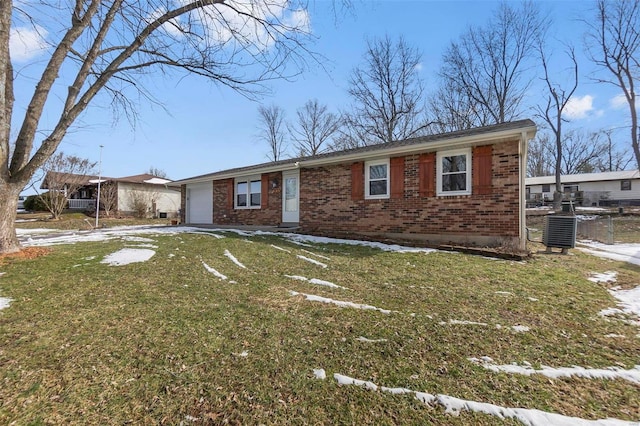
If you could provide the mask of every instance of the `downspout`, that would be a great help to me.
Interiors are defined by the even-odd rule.
[[[526,241],[527,237],[526,230],[526,170],[527,162],[528,142],[527,133],[522,130],[519,146],[519,159],[520,163],[519,172],[519,248],[522,250],[526,250]]]

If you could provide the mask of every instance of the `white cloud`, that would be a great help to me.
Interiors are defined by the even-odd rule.
[[[588,117],[590,113],[594,111],[593,102],[594,97],[590,95],[586,95],[581,97],[576,96],[571,98],[564,109],[563,116],[568,119],[582,119]]]
[[[614,97],[609,100],[609,104],[612,109],[619,110],[624,110],[628,109],[628,102],[624,94],[620,93]],[[640,98],[636,96],[636,107],[640,109]]]
[[[22,27],[12,28],[10,34],[10,41],[9,46],[12,60],[16,62],[22,62],[27,61],[41,54],[47,46],[45,39],[47,32],[44,28],[37,26],[34,28]]]
[[[421,72],[423,70],[424,66],[422,62],[420,62],[415,65],[414,70],[417,72]]]
[[[610,99],[609,103],[610,103],[611,108],[616,109],[622,109],[628,107],[628,103],[626,98],[624,94],[621,93]]]

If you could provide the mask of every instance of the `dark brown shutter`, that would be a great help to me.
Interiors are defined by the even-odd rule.
[[[362,162],[352,163],[351,170],[351,190],[352,200],[360,200],[364,198],[364,163]]]
[[[472,171],[473,193],[482,195],[491,194],[492,190],[492,145],[474,147],[473,150]]]
[[[390,159],[390,178],[391,198],[404,198],[404,181],[405,161],[405,157],[395,157]]]
[[[234,206],[234,179],[228,179],[227,182],[227,207],[229,210],[233,210]]]
[[[261,208],[266,209],[268,206],[268,202],[269,180],[269,175],[265,173],[261,175]]]
[[[419,156],[419,192],[421,197],[431,197],[435,196],[436,176],[435,168],[436,164],[436,153],[426,153]]]

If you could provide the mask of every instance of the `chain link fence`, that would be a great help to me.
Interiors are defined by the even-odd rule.
[[[600,242],[606,244],[614,244],[614,226],[612,217],[607,215],[608,216],[599,216],[595,218],[591,217],[578,217],[577,228],[577,235],[579,239],[586,239]]]

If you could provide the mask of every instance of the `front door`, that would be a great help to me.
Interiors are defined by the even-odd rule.
[[[299,170],[283,172],[283,190],[282,223],[299,223]]]

